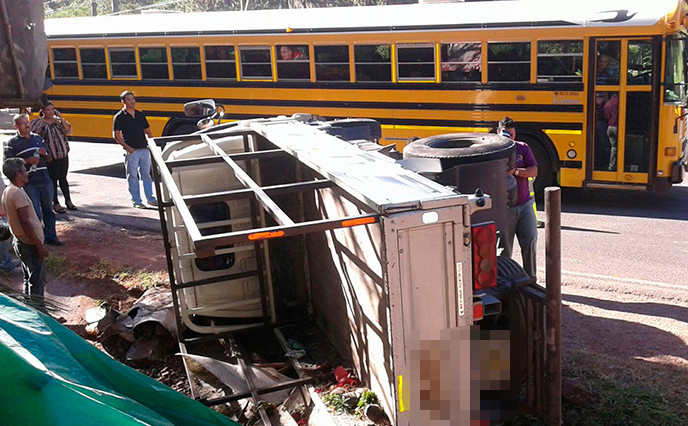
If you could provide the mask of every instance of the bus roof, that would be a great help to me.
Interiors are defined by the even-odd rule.
[[[46,19],[45,30],[49,39],[132,36],[223,34],[262,34],[360,32],[447,29],[580,27],[639,26],[651,26],[674,19],[683,0],[582,0],[570,1],[540,0],[509,1],[345,7],[184,13],[150,13],[130,15]]]

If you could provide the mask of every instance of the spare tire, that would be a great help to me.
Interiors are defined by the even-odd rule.
[[[504,158],[510,158],[514,152],[515,143],[510,139],[496,134],[486,133],[456,133],[433,136],[417,140],[407,145],[403,150],[403,158],[431,158],[440,159],[442,167],[445,170],[457,165],[474,163]]]

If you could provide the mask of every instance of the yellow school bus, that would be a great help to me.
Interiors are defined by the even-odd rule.
[[[464,131],[488,133],[505,114],[517,121],[517,138],[530,144],[540,167],[536,188],[556,182],[565,187],[605,187],[662,191],[681,181],[686,161],[686,28],[687,0],[640,0],[555,2],[525,0],[442,4],[169,14],[50,19],[45,22],[50,60],[48,76],[54,84],[46,95],[73,125],[74,137],[81,140],[111,140],[112,117],[121,106],[118,95],[124,90],[133,91],[156,136],[187,132],[196,128],[182,114],[184,102],[210,97],[225,106],[229,120],[308,112],[330,118],[361,117],[374,118],[383,124],[382,143],[403,146],[409,138]]]

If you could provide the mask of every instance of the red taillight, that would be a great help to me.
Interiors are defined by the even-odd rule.
[[[478,321],[483,319],[484,313],[484,307],[481,301],[474,301],[473,308],[473,317],[474,321]]]
[[[487,223],[473,226],[472,231],[473,249],[472,253],[473,259],[473,281],[474,289],[478,290],[495,287],[497,283],[496,235],[496,227],[494,223]]]

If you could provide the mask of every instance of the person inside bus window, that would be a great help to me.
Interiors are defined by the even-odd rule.
[[[609,74],[607,73],[607,69],[609,62],[609,56],[605,54],[600,54],[597,56],[596,67],[596,84],[601,85],[609,84]]]
[[[530,194],[529,178],[536,178],[538,169],[536,160],[529,146],[523,142],[516,141],[515,121],[506,115],[498,124],[498,133],[515,141],[516,147],[516,167],[507,172],[516,178],[517,196],[515,206],[510,208],[510,215],[504,230],[502,256],[511,257],[514,239],[517,236],[522,255],[524,269],[532,278],[536,278],[537,272],[536,252],[537,246],[537,219],[535,214],[534,201]]]
[[[280,46],[280,54],[281,60],[294,60],[305,59],[303,53],[299,50],[287,45]]]
[[[443,76],[443,80],[452,81],[475,81],[480,80],[481,63],[481,45],[473,43],[452,43],[444,46],[446,47],[446,59],[443,59],[441,66]]]
[[[603,109],[604,115],[607,122],[607,129],[606,133],[609,141],[610,149],[608,171],[616,171],[617,166],[616,164],[617,156],[618,134],[618,103],[619,99],[617,94],[614,93],[609,101],[606,102]]]
[[[606,170],[609,164],[610,152],[610,146],[609,139],[607,135],[608,124],[604,112],[604,107],[608,100],[608,92],[595,92],[595,129],[594,142],[595,150],[594,166],[595,170]]]
[[[219,60],[226,60],[230,59],[230,56],[226,47],[218,47],[216,52],[218,61]]]

